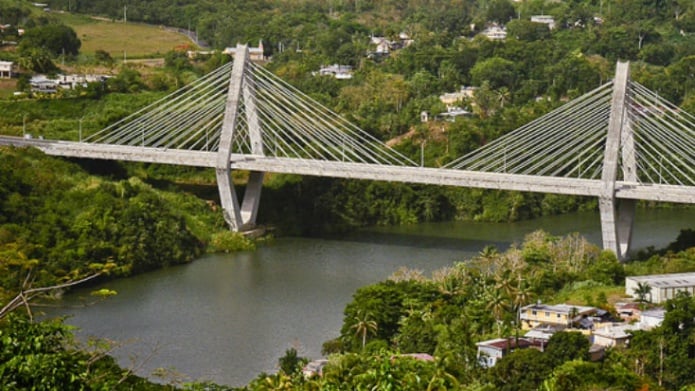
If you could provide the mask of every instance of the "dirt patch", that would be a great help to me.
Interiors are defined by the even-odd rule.
[[[17,79],[0,79],[0,97],[4,98],[12,96],[15,91],[16,91],[16,87]]]

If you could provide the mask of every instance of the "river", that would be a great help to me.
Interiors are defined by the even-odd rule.
[[[148,376],[157,368],[167,368],[171,377],[162,380],[209,380],[222,384],[242,386],[261,372],[277,371],[277,360],[288,348],[295,347],[301,356],[319,359],[322,342],[337,336],[342,323],[342,311],[357,288],[386,278],[402,266],[423,270],[428,275],[435,270],[469,258],[491,243],[504,251],[511,243],[521,242],[526,234],[541,228],[553,234],[579,232],[595,243],[600,243],[599,219],[597,213],[578,213],[507,224],[461,222],[422,224],[411,226],[370,229],[335,238],[279,238],[253,252],[206,256],[188,265],[178,266],[112,282],[89,289],[107,288],[116,290],[119,294],[96,304],[84,305],[90,298],[87,290],[79,290],[65,297],[56,313],[70,316],[67,323],[77,326],[79,338],[93,336],[117,341],[120,346],[113,353],[123,367],[136,367],[138,374]],[[632,247],[663,246],[675,239],[680,229],[695,226],[695,209],[683,210],[638,210]]]

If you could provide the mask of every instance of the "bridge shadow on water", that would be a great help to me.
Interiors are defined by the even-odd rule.
[[[500,250],[505,250],[510,246],[511,242],[505,241],[493,241],[477,238],[458,237],[449,235],[443,235],[437,232],[408,232],[404,231],[398,232],[397,227],[390,231],[374,230],[363,230],[343,235],[330,235],[322,237],[331,240],[380,245],[419,248],[432,248],[445,250],[464,251],[470,252],[474,249],[482,250],[486,246],[493,246]]]

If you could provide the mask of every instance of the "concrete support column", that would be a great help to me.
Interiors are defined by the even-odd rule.
[[[263,155],[261,126],[256,107],[255,94],[251,84],[253,80],[246,72],[248,57],[248,48],[244,45],[237,45],[233,68],[231,73],[223,123],[220,138],[220,142],[216,164],[216,176],[224,218],[232,231],[241,231],[245,229],[252,228],[255,224],[260,198],[264,172],[251,172],[244,195],[243,202],[240,206],[231,177],[231,166],[230,161],[239,112],[239,108],[242,98],[246,114],[246,122],[249,127],[249,136],[253,154]]]
[[[239,204],[231,177],[230,161],[235,129],[236,129],[239,104],[240,103],[244,72],[248,55],[248,50],[246,46],[238,45],[236,49],[236,53],[230,79],[224,117],[220,137],[220,141],[216,164],[216,176],[224,218],[232,231],[241,231],[243,224]]]
[[[241,217],[244,224],[244,228],[252,228],[255,224],[259,206],[264,174],[263,172],[251,171],[249,176],[246,188],[244,193],[244,197],[241,209]]]
[[[624,260],[630,247],[636,201],[632,200],[618,200],[615,195],[615,187],[619,158],[622,157],[623,177],[626,181],[636,180],[636,168],[632,130],[627,117],[627,91],[629,76],[629,63],[618,62],[616,69],[608,130],[605,148],[602,176],[603,187],[599,200],[603,245],[604,249],[612,250],[620,260]]]

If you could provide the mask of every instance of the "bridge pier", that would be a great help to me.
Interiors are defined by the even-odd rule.
[[[255,95],[253,89],[248,84],[254,82],[249,75],[245,76],[245,70],[248,59],[248,47],[244,45],[237,45],[233,68],[231,74],[223,124],[220,136],[220,141],[216,164],[216,176],[224,218],[231,230],[236,232],[251,229],[255,226],[260,199],[264,174],[260,171],[251,171],[248,180],[241,206],[240,206],[231,177],[231,165],[230,160],[238,119],[240,103],[243,100],[251,147],[251,153],[258,155],[263,155],[260,121],[256,109]]]
[[[631,199],[616,199],[616,183],[619,157],[622,157],[623,181],[636,181],[636,165],[633,134],[627,114],[627,89],[629,77],[629,62],[618,62],[616,68],[608,130],[605,147],[602,176],[602,188],[599,200],[603,245],[604,249],[612,250],[621,261],[626,259],[630,248],[636,201]]]

